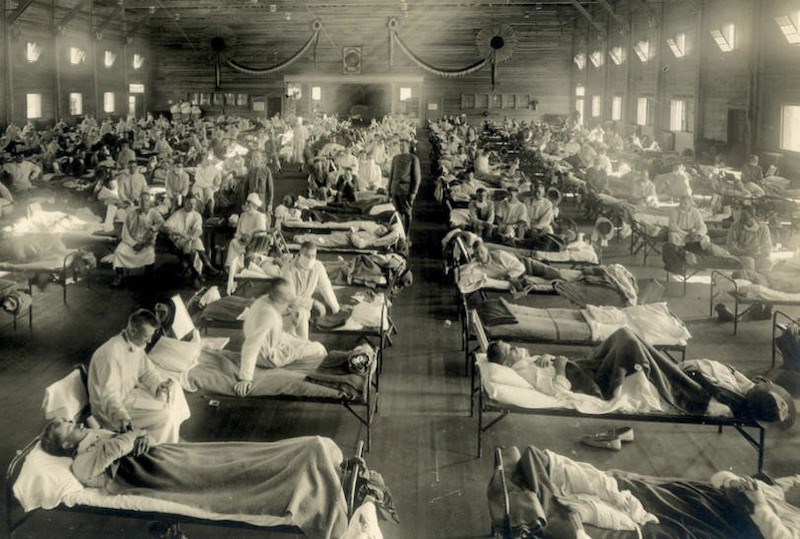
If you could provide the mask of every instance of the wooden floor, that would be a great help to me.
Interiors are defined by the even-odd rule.
[[[735,431],[688,425],[634,424],[636,441],[617,453],[587,448],[578,443],[580,436],[613,425],[603,420],[551,419],[511,415],[484,436],[485,457],[476,460],[475,419],[469,417],[468,385],[460,343],[454,292],[443,275],[440,240],[446,230],[440,208],[432,201],[432,181],[425,182],[412,231],[414,285],[397,296],[393,313],[399,332],[386,356],[385,370],[381,380],[380,410],[373,427],[373,449],[366,457],[371,466],[383,474],[396,499],[402,524],[382,526],[387,538],[452,538],[487,537],[490,531],[485,489],[492,470],[491,449],[498,445],[535,445],[595,464],[602,469],[619,468],[642,473],[705,479],[718,469],[728,469],[745,474],[755,472],[756,453]],[[104,281],[72,285],[68,306],[61,305],[60,290],[53,286],[36,299],[34,327],[30,334],[25,324],[15,332],[9,326],[0,330],[0,384],[5,412],[0,418],[0,459],[4,464],[39,431],[42,388],[63,375],[76,363],[87,361],[93,350],[122,327],[129,312],[138,305],[150,306],[156,298],[174,290],[182,284],[164,276],[169,268],[160,268],[162,288],[132,279],[128,289],[113,292]],[[365,433],[344,409],[333,406],[288,404],[256,405],[245,402],[211,408],[199,395],[189,395],[192,417],[182,429],[186,440],[273,440],[312,433],[332,437],[349,455]],[[750,373],[767,368],[770,356],[770,331],[768,322],[745,322],[735,338],[730,324],[720,325],[707,317],[708,285],[691,283],[686,297],[680,297],[680,285],[673,283],[666,290],[671,309],[687,323],[693,335],[687,357],[707,357],[724,360]],[[21,527],[15,537],[148,537],[146,521],[40,511]],[[789,432],[769,433],[765,471],[777,476],[798,472],[799,427]],[[658,260],[651,259],[647,268],[627,254],[627,242],[613,244],[604,252],[605,262],[624,262],[640,279],[665,276]],[[190,525],[183,528],[192,537],[264,537],[263,533]],[[428,156],[427,133],[420,132],[420,156]],[[297,186],[287,179],[278,181],[279,192]],[[581,356],[587,349],[558,349],[562,353]],[[287,172],[285,178],[298,176]]]

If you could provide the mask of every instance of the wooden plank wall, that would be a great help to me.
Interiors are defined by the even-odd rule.
[[[107,11],[91,14],[88,7],[69,22],[62,33],[55,27],[77,2],[33,2],[13,25],[7,25],[4,18],[2,28],[10,37],[9,55],[11,62],[10,85],[6,60],[5,34],[0,77],[2,104],[0,111],[0,121],[5,125],[12,119],[20,125],[26,123],[26,94],[31,93],[42,93],[42,118],[34,122],[39,125],[51,125],[60,118],[69,123],[79,121],[79,117],[70,115],[69,93],[81,93],[83,97],[83,113],[100,118],[107,116],[103,111],[103,92],[115,92],[115,116],[128,114],[128,83],[142,83],[147,91],[150,85],[149,41],[141,36],[134,37],[127,44],[122,36],[123,29],[121,20],[115,19],[103,33],[102,40],[95,39],[92,29],[106,19]],[[26,59],[26,46],[28,42],[38,43],[43,50],[37,63],[29,63]],[[86,54],[86,61],[72,66],[69,60],[70,48],[74,46],[83,49]],[[104,53],[107,49],[117,54],[117,60],[110,69],[103,65]],[[131,68],[134,53],[145,55],[146,60],[140,71]]]
[[[362,72],[365,76],[390,74],[424,76],[422,107],[426,111],[430,102],[438,106],[432,115],[465,113],[471,116],[538,118],[545,114],[562,114],[569,111],[569,95],[571,34],[554,10],[525,10],[518,6],[476,6],[468,8],[444,7],[438,8],[409,6],[407,17],[399,15],[397,5],[385,6],[354,14],[342,14],[335,6],[315,8],[314,12],[293,13],[291,21],[270,19],[268,15],[260,15],[259,27],[251,30],[252,23],[233,18],[227,24],[238,31],[231,38],[231,54],[238,62],[259,66],[273,65],[297,51],[311,34],[310,26],[316,16],[324,26],[316,50],[316,64],[312,53],[279,74],[259,77],[241,74],[225,66],[222,72],[222,91],[246,92],[255,95],[280,96],[284,95],[283,75],[336,74],[342,71],[342,46],[362,46]],[[155,85],[157,89],[151,106],[162,110],[191,92],[214,92],[214,78],[208,43],[217,28],[197,26],[182,16],[180,24],[190,37],[191,44],[175,32],[175,22],[165,21],[153,31],[153,46],[158,47]],[[492,91],[489,68],[463,78],[444,79],[417,68],[395,45],[393,66],[389,69],[389,45],[387,23],[390,16],[396,16],[399,23],[398,33],[411,50],[428,63],[439,68],[464,68],[480,59],[475,44],[475,32],[490,23],[511,22],[520,41],[511,60],[499,65],[496,89]],[[493,95],[527,95],[538,103],[536,111],[525,107],[461,109],[461,94],[479,94],[491,103]],[[269,31],[276,26],[280,26],[280,32]]]
[[[777,27],[774,17],[787,14],[800,8],[796,0],[681,0],[647,4],[656,16],[658,24],[650,25],[648,14],[638,0],[623,0],[615,6],[616,13],[630,24],[630,30],[624,33],[607,12],[597,5],[590,10],[595,20],[609,31],[605,39],[582,17],[576,22],[573,40],[573,54],[606,51],[605,64],[600,68],[594,68],[589,61],[584,72],[572,65],[573,96],[576,84],[586,84],[586,118],[589,125],[609,121],[611,117],[611,99],[613,95],[623,95],[624,118],[621,124],[634,126],[636,118],[636,101],[639,96],[654,97],[653,126],[642,129],[642,133],[659,135],[669,129],[670,99],[685,98],[692,101],[688,132],[675,134],[675,139],[698,152],[721,151],[732,164],[741,164],[750,150],[759,153],[766,165],[775,161],[774,153],[780,153],[780,167],[787,175],[800,175],[800,154],[780,150],[781,106],[788,104],[800,104],[800,97],[796,89],[800,83],[800,47],[789,45]],[[737,151],[727,139],[729,109],[745,110],[747,119],[746,144]],[[715,45],[710,31],[729,23],[736,25],[736,45],[734,52],[724,53]],[[688,53],[678,60],[671,52],[665,40],[681,32],[686,34]],[[607,49],[627,41],[626,65],[616,66],[608,58]],[[644,65],[630,48],[644,38],[651,42],[652,58]],[[590,118],[591,95],[601,95],[603,102],[603,118]]]

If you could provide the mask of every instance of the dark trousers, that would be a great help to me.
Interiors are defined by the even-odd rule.
[[[402,195],[392,195],[392,201],[401,217],[403,226],[407,236],[410,236],[410,227],[412,219],[412,208],[410,196],[404,194]]]

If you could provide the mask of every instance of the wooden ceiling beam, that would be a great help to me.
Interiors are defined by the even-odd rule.
[[[604,27],[597,22],[581,3],[579,0],[571,0],[571,4],[577,9],[579,13],[584,16],[587,20],[595,29],[600,37],[606,38],[606,31]]]
[[[71,10],[58,22],[57,26],[59,30],[63,31],[71,20],[92,0],[78,0]]]
[[[9,16],[7,20],[7,24],[10,25],[14,24],[17,19],[24,13],[33,2],[33,0],[23,0],[19,5],[15,11]]]
[[[621,17],[616,13],[612,5],[606,0],[598,0],[598,2],[609,14],[615,21],[623,30],[627,30],[627,22]]]
[[[641,8],[647,15],[650,26],[654,28],[659,26],[659,20],[655,12],[648,4],[645,0],[633,0],[633,2]]]
[[[145,16],[137,22],[134,25],[125,35],[125,40],[129,42],[132,38],[135,33],[144,25],[149,21],[152,16],[156,12],[157,8],[151,8]]]
[[[95,36],[97,40],[102,39],[102,33],[111,23],[124,9],[124,4],[122,3],[117,6],[109,16],[104,20],[101,23],[98,27],[94,29]]]

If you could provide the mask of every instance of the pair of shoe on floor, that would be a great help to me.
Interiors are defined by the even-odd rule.
[[[622,442],[632,442],[634,439],[634,430],[630,427],[621,427],[597,433],[591,435],[583,436],[580,440],[582,444],[593,447],[617,451],[621,450]]]

